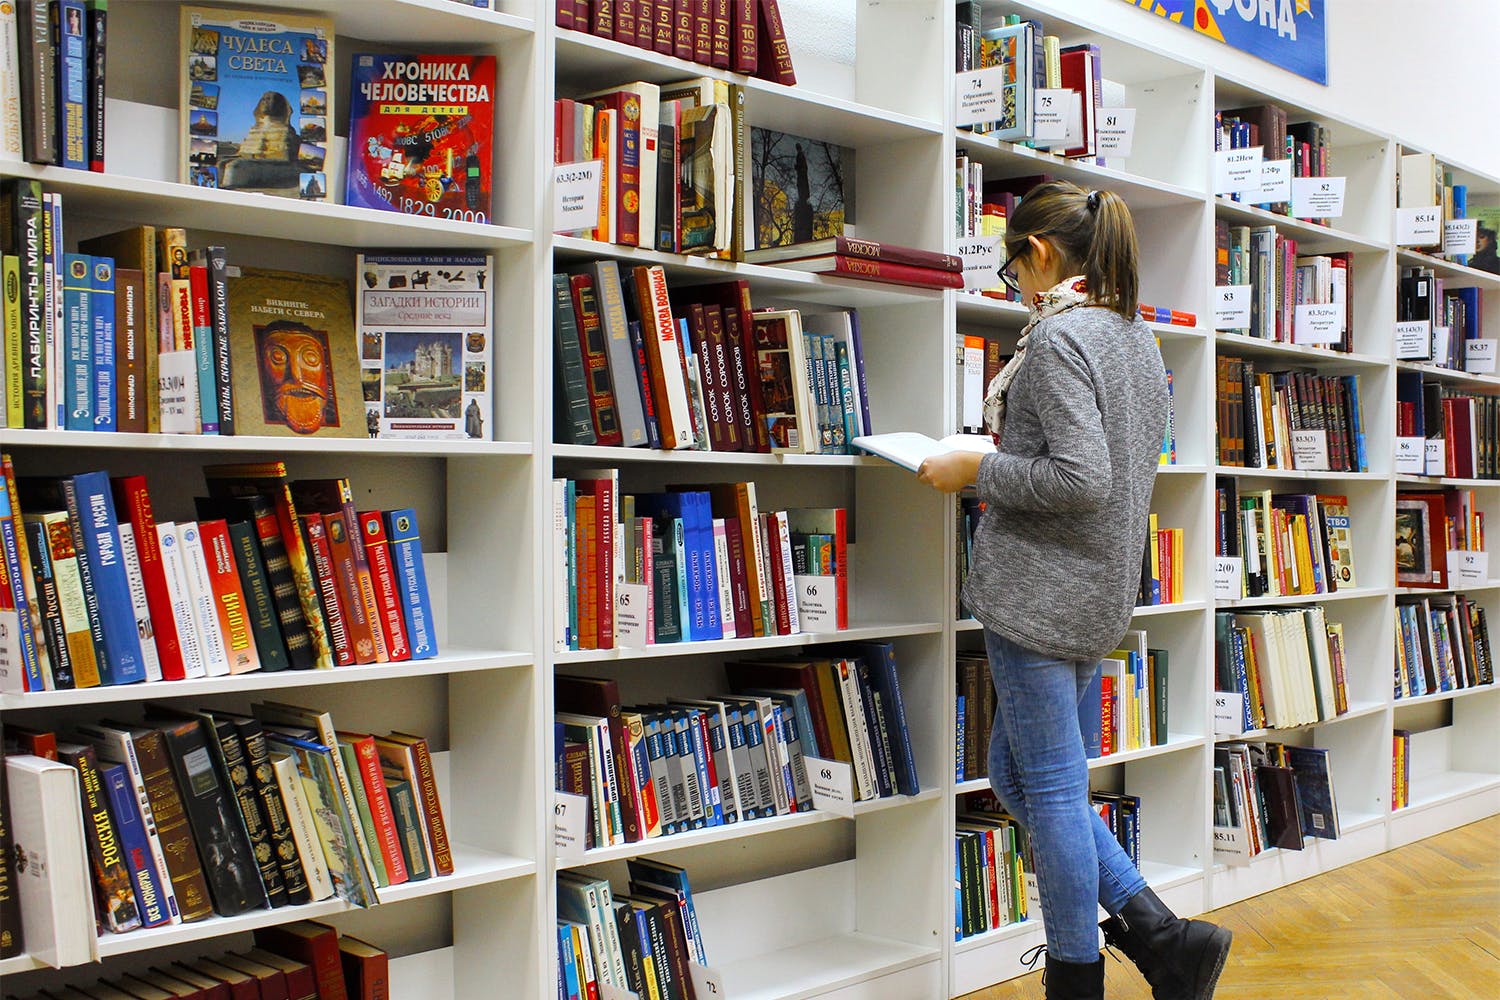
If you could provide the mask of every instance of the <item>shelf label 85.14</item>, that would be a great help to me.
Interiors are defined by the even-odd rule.
[[[1402,246],[1430,246],[1440,243],[1443,234],[1442,211],[1440,206],[1399,207],[1396,211],[1396,244]]]

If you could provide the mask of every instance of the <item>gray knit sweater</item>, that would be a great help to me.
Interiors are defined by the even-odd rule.
[[[977,478],[978,494],[987,507],[974,536],[970,571],[963,590],[964,601],[981,623],[1025,648],[1071,660],[1096,661],[1115,648],[1128,627],[1136,599],[1154,480],[1167,417],[1166,377],[1160,353],[1150,328],[1101,307],[1078,307],[1040,321],[1032,331],[1023,364],[1008,392],[1005,424],[999,451],[982,459]]]

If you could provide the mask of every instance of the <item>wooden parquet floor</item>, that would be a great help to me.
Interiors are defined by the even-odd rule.
[[[1209,918],[1234,930],[1234,945],[1214,998],[1221,1000],[1500,1000],[1500,816],[1491,818],[1214,912]],[[1109,1000],[1150,1000],[1150,991],[1131,964],[1106,956],[1106,994]],[[1044,994],[1039,973],[968,995],[965,1000],[1040,1000]]]

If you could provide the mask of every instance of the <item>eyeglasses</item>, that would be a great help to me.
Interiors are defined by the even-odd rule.
[[[1019,279],[1014,269],[1024,255],[1024,250],[1010,257],[1000,271],[999,276],[1003,284],[1011,291],[1020,295]]]

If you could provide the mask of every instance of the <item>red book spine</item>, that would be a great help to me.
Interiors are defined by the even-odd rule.
[[[712,60],[712,0],[692,0],[693,34],[693,59],[703,65],[710,65]]]
[[[259,669],[260,661],[246,607],[243,590],[225,520],[206,520],[198,523],[219,624],[224,638],[231,674],[245,673]]]
[[[189,267],[189,283],[191,298],[191,321],[194,328],[202,328],[211,327],[208,285],[208,268],[202,264]]]
[[[124,511],[132,526],[158,655],[164,680],[185,680],[185,667],[167,586],[149,493],[143,475],[112,480],[117,508]]]
[[[796,82],[791,56],[777,0],[759,0],[758,36],[758,76],[788,86],[793,86]]]
[[[1101,713],[1101,755],[1112,755],[1115,751],[1115,736],[1112,705],[1114,698],[1114,677],[1106,676],[1101,679],[1100,709]]]
[[[591,13],[589,0],[574,0],[574,29],[586,32],[590,30],[590,23]]]
[[[359,524],[370,565],[370,570],[379,612],[379,622],[391,662],[411,659],[411,651],[405,625],[396,571],[392,562],[382,513],[378,511],[358,513]]]
[[[656,11],[655,24],[653,36],[653,46],[656,53],[671,55],[674,49],[675,9],[674,0],[654,0]]]
[[[989,873],[988,889],[993,917],[990,925],[992,929],[998,927],[1001,916],[1000,902],[998,892],[998,878],[994,840],[995,832],[987,829],[984,834],[984,844],[986,853],[987,869]]]
[[[847,509],[837,507],[835,515],[834,552],[836,587],[836,613],[837,627],[842,630],[848,628],[848,563],[847,540]]]
[[[615,10],[615,0],[592,0],[592,9],[591,32],[595,35],[607,38],[614,38]]]
[[[757,367],[757,354],[754,341],[754,325],[750,310],[742,305],[738,309],[726,308],[727,328],[739,344],[746,376],[746,392],[753,444],[753,451],[760,453],[770,453],[769,431],[766,425],[761,381]],[[749,302],[748,283],[741,291],[744,301]]]
[[[725,339],[723,313],[717,306],[708,305],[704,307],[707,343],[703,359],[706,394],[710,392],[717,398],[725,428],[726,448],[731,451],[743,451],[747,445],[741,433],[741,422],[731,350]]]
[[[726,540],[728,551],[736,633],[740,638],[754,635],[753,619],[750,604],[746,549],[739,519],[725,518]]]
[[[373,737],[366,736],[351,740],[366,792],[372,819],[377,831],[379,844],[390,885],[394,886],[408,881],[409,875],[403,857],[394,814],[390,803],[379,758]]]
[[[342,512],[322,514],[341,604],[345,614],[345,622],[356,663],[363,664],[380,661],[374,635],[376,625],[371,619],[361,594],[358,567],[355,559],[352,541]]]
[[[606,649],[613,648],[614,564],[616,518],[614,488],[610,479],[580,480],[580,490],[585,490],[595,498],[595,516],[594,520],[595,546],[593,554],[594,593],[597,622],[597,648]]]
[[[673,43],[672,54],[677,58],[690,61],[693,59],[693,0],[674,0],[673,27]]]
[[[734,412],[739,423],[739,435],[742,451],[757,452],[759,448],[756,426],[758,418],[755,413],[753,403],[759,394],[752,395],[752,381],[750,363],[739,335],[738,313],[733,309],[721,310],[722,336],[731,361],[731,383],[735,398]]]
[[[910,265],[916,267],[958,273],[962,273],[962,260],[956,256],[944,253],[919,249],[843,236],[838,236],[835,243],[835,253],[844,256],[871,259],[876,261]]]
[[[613,36],[614,40],[634,46],[636,40],[638,8],[637,0],[616,0],[615,19]]]
[[[775,611],[777,634],[782,635],[790,634],[790,624],[789,611],[786,600],[786,584],[780,546],[780,535],[778,519],[773,515],[761,514],[762,529],[766,542],[765,550],[771,574]]]
[[[711,58],[713,67],[726,69],[730,67],[732,42],[731,31],[731,0],[711,0]]]
[[[346,617],[322,515],[308,514],[301,517],[305,529],[323,613],[336,665],[345,666],[355,662],[355,656],[346,623]]]
[[[708,349],[705,311],[702,303],[691,303],[687,306],[689,335],[695,353],[699,359],[705,410],[711,449],[716,452],[739,450],[730,447],[723,411],[709,381]]]
[[[276,926],[258,929],[254,932],[256,944],[262,948],[301,961],[313,969],[319,1000],[346,1000],[346,992],[338,943],[338,933],[331,927],[310,922],[296,924],[291,928]]]
[[[638,95],[627,91],[619,91],[593,101],[596,108],[606,108],[614,111],[614,134],[611,139],[617,151],[618,167],[614,191],[617,219],[616,242],[623,245],[641,246],[640,192],[641,162],[644,152],[641,139],[640,102]]]
[[[618,446],[623,444],[623,436],[620,429],[616,404],[609,380],[607,351],[591,278],[587,275],[572,275],[570,280],[580,351],[584,360],[590,401],[590,409],[598,444]]]
[[[451,875],[455,869],[450,845],[448,839],[429,748],[425,740],[416,738],[409,743],[413,757],[431,846],[438,875]]]
[[[575,29],[574,14],[574,0],[556,0],[555,9],[555,22],[558,27],[568,29]]]
[[[636,0],[636,35],[632,42],[636,47],[649,51],[654,49],[654,42],[658,0]]]
[[[595,550],[597,539],[595,522],[596,502],[594,496],[580,495],[576,497],[576,513],[575,590],[577,601],[579,625],[579,648],[584,649],[599,649],[598,638]]]
[[[837,255],[829,259],[827,268],[814,273],[829,273],[849,277],[927,288],[963,288],[962,274],[890,262],[870,260],[865,258]]]
[[[736,72],[755,76],[758,66],[758,0],[731,0],[731,29],[732,33],[731,56],[731,68]]]

